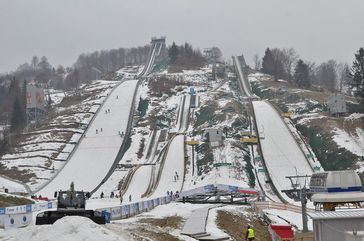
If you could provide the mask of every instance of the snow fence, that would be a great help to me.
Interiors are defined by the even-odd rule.
[[[149,211],[156,207],[160,205],[167,204],[175,200],[176,196],[165,196],[163,197],[157,198],[150,200],[133,203],[112,207],[106,208],[96,209],[96,211],[102,212],[105,217],[107,218],[107,223],[111,220],[115,220],[127,218],[134,216],[141,213]]]
[[[6,228],[4,229],[15,228],[24,227],[28,225],[32,222],[33,212],[37,212],[50,209],[53,209],[57,207],[57,202],[55,201],[47,201],[49,202],[44,202],[33,204],[0,208],[0,228]]]

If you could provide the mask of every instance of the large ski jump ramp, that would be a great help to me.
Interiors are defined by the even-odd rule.
[[[267,102],[263,101],[252,101],[258,130],[260,134],[260,143],[268,173],[275,187],[276,187],[283,197],[287,197],[280,191],[282,190],[291,188],[291,184],[289,180],[286,176],[301,175],[311,175],[313,171],[304,154],[298,145],[277,111]],[[293,200],[286,200],[291,202]]]
[[[136,79],[124,82],[117,86],[104,103],[94,120],[90,125],[85,134],[84,138],[82,138],[73,155],[68,161],[55,178],[36,193],[46,197],[52,197],[54,192],[60,190],[65,190],[69,189],[70,183],[73,181],[77,190],[92,191],[105,177],[112,166],[122,144],[124,136],[122,137],[119,133],[126,132],[130,112],[135,90],[138,82]]]

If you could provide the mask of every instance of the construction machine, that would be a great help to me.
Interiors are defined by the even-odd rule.
[[[38,214],[36,218],[36,225],[52,224],[58,220],[65,216],[81,216],[86,217],[98,224],[105,224],[106,222],[105,216],[103,216],[101,212],[96,211],[92,210],[86,210],[85,207],[86,199],[89,198],[89,193],[81,191],[74,191],[73,182],[71,185],[71,189],[67,191],[63,191],[55,192],[55,198],[56,196],[58,201],[57,206],[57,210],[51,211],[46,211]]]

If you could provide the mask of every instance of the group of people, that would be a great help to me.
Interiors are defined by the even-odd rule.
[[[99,132],[97,128],[96,130],[96,134],[100,133]],[[100,132],[103,132],[103,128],[100,128]]]
[[[177,190],[174,194],[173,191],[167,191],[167,196],[169,196],[173,197],[173,194],[175,198],[179,198],[179,191]]]
[[[110,109],[106,109],[108,110],[105,110],[105,114],[106,114],[110,113]]]
[[[123,201],[123,196],[120,196],[120,202],[122,205]],[[129,198],[129,202],[133,201],[132,200],[132,197],[130,193]]]
[[[117,193],[116,195],[113,191],[111,192],[109,197],[112,198],[118,198],[119,197]],[[102,200],[104,197],[104,192],[101,192],[100,197]]]

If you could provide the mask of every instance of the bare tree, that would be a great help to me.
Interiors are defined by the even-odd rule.
[[[257,72],[258,71],[262,68],[262,66],[261,60],[258,54],[254,54],[253,59],[254,64],[254,68]]]
[[[328,61],[320,64],[317,69],[317,79],[320,85],[324,86],[327,90],[334,91],[338,89],[338,85],[337,66],[337,62],[334,60],[330,60]]]
[[[289,81],[291,82],[293,77],[294,66],[297,61],[297,60],[299,57],[299,56],[293,48],[289,48],[289,49],[284,48],[282,51],[282,61],[283,67]]]
[[[337,72],[338,79],[339,91],[341,92],[345,92],[344,87],[348,86],[350,83],[350,79],[349,75],[350,71],[349,65],[346,63],[341,63],[337,65],[337,69],[338,73]]]

